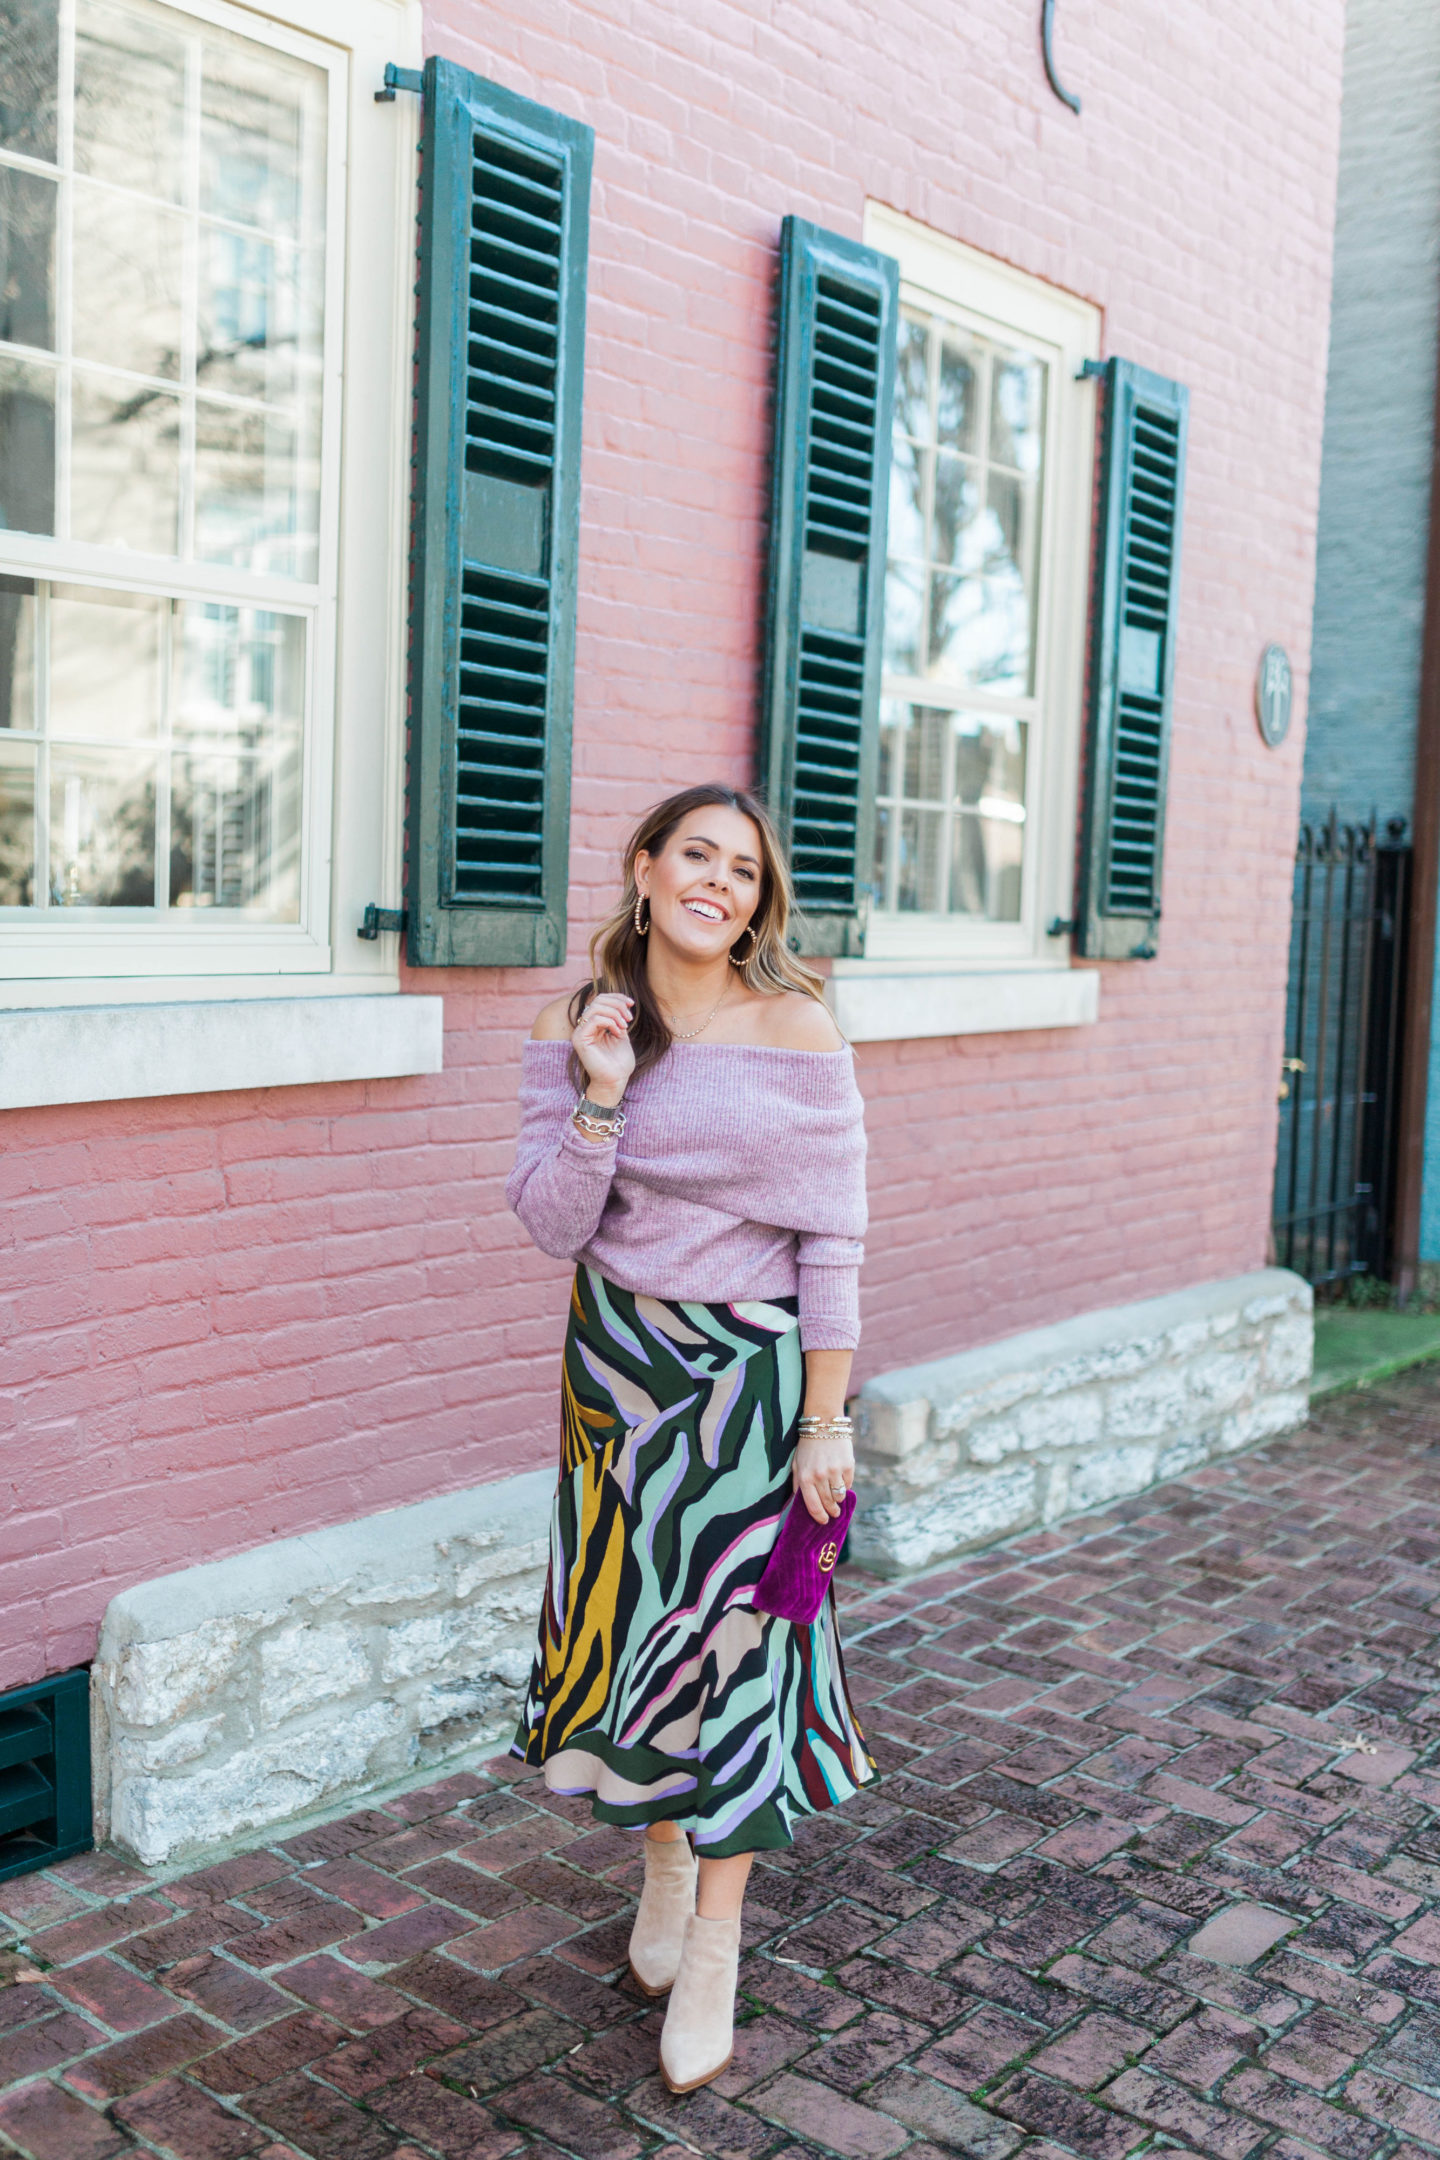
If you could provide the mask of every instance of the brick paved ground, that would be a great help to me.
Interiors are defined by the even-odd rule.
[[[1162,2151],[1232,2160],[1413,2160],[1440,2147],[1440,1770],[1424,1767],[1440,1750],[1440,1376],[1432,1367],[1330,1406],[1304,1436],[899,1590],[850,1584],[850,1671],[888,1777],[880,1791],[810,1825],[791,1855],[756,1866],[736,2063],[715,2088],[676,2102],[654,2074],[659,2016],[620,1975],[639,1867],[636,1845],[499,1763],[167,1883],[97,1855],[0,1888],[16,1946],[0,1960],[0,2146],[40,2160],[101,2160],[135,2149],[183,2160],[497,2160],[507,2154],[797,2160],[808,2154],[1098,2160]]]

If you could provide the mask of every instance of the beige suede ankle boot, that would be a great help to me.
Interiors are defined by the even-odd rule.
[[[643,1889],[629,1944],[629,1969],[639,1988],[649,1997],[661,1996],[672,1987],[679,1965],[686,1924],[695,1911],[697,1864],[687,1839],[682,1835],[666,1842],[646,1836],[644,1840],[645,1873]]]
[[[716,1919],[692,1915],[687,1924],[677,1977],[672,1989],[660,2043],[661,2072],[671,2093],[686,2093],[710,2082],[726,2069],[733,2058],[733,2024],[741,1929],[741,1918]]]

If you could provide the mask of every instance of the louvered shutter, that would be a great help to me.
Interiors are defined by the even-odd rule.
[[[424,68],[416,466],[411,587],[411,696],[407,834],[408,956],[413,965],[554,965],[564,959],[582,380],[592,131],[434,57]]]
[[[1087,957],[1154,958],[1160,907],[1188,407],[1186,388],[1123,360],[1109,360],[1103,370],[1105,402],[1098,588],[1095,599],[1078,950]]]
[[[767,797],[787,847],[803,918],[796,931],[800,948],[814,954],[859,953],[873,847],[879,681],[883,624],[886,519],[898,304],[898,268],[893,258],[789,217],[782,231],[767,641],[761,767]]]

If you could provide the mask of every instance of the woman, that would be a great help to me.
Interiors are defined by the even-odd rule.
[[[543,1766],[552,1790],[590,1793],[596,1819],[645,1830],[645,1883],[630,1942],[630,1970],[647,1995],[671,1993],[660,2046],[663,2076],[677,2093],[710,2082],[730,2063],[742,1898],[754,1851],[789,1845],[797,1817],[838,1803],[875,1774],[845,1687],[832,1595],[809,1629],[757,1612],[751,1599],[793,1493],[819,1524],[834,1519],[854,1476],[846,1390],[857,1333],[857,1276],[865,1221],[863,1112],[848,1050],[821,1000],[819,981],[787,949],[792,888],[775,833],[762,806],[745,791],[699,785],[652,808],[626,848],[624,898],[591,944],[592,982],[541,1011],[524,1054],[521,1137],[507,1198],[544,1251],[578,1261],[564,1358],[562,1457],[537,1658],[514,1754]]]

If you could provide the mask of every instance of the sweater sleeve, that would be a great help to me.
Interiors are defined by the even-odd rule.
[[[860,1240],[802,1234],[797,1241],[800,1339],[802,1349],[854,1349],[860,1340],[858,1278],[864,1248]]]
[[[569,1119],[576,1099],[564,1060],[539,1055],[558,1046],[527,1043],[522,1067],[521,1120],[515,1163],[506,1186],[507,1202],[539,1249],[556,1258],[575,1258],[590,1242],[598,1228],[616,1169],[617,1139],[594,1143],[576,1132]]]
[[[823,1204],[798,1231],[796,1244],[801,1348],[808,1349],[855,1349],[860,1338],[858,1281],[868,1217],[865,1181],[866,1148],[863,1101],[849,1066],[841,1079],[841,1098],[827,1117],[825,1136],[812,1172],[814,1192],[823,1195]]]

